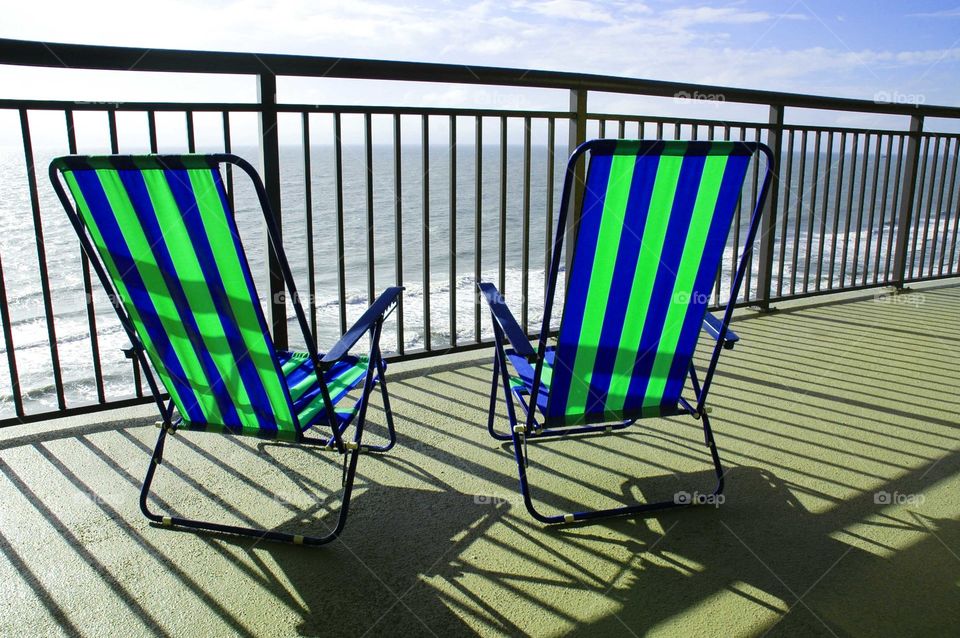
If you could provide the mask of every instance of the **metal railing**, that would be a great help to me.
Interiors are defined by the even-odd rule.
[[[58,153],[92,152],[77,141],[95,114],[106,131],[104,150],[129,153],[117,120],[134,116],[146,122],[145,151],[197,151],[197,130],[219,129],[219,151],[240,152],[233,141],[237,118],[256,117],[262,173],[287,252],[308,299],[305,304],[313,331],[344,332],[356,297],[358,309],[386,285],[407,285],[408,293],[390,328],[396,358],[411,358],[483,346],[489,341],[471,281],[491,277],[517,308],[524,330],[537,330],[562,171],[569,150],[590,137],[760,140],[774,149],[776,181],[738,304],[765,308],[781,300],[958,275],[960,135],[923,131],[925,117],[960,119],[960,108],[888,103],[570,73],[282,55],[153,50],[0,40],[0,64],[61,68],[253,75],[258,81],[257,103],[144,102],[90,103],[61,100],[0,99],[0,124],[18,127],[23,157],[6,161],[2,182],[20,185],[25,195],[0,197],[0,215],[11,228],[6,246],[0,237],[0,310],[7,370],[0,426],[145,401],[139,370],[119,369],[112,309],[92,283],[89,268],[69,233],[62,232],[63,215],[41,176],[47,159],[34,151],[32,118],[60,118],[65,132]],[[569,110],[313,105],[276,102],[278,76],[446,83],[550,89],[569,93]],[[679,118],[653,114],[601,114],[588,111],[589,92],[652,96],[722,95],[724,101],[769,107],[766,121]],[[789,124],[784,112],[796,108],[908,116],[909,128],[898,130]],[[288,346],[288,310],[276,258],[263,242],[259,262],[273,336],[279,347]],[[724,304],[760,175],[757,164],[744,190],[725,259],[710,299],[712,308]],[[157,119],[182,118],[183,138],[161,140]],[[239,218],[243,212],[242,186],[227,172],[227,188]],[[279,126],[299,126],[299,147],[283,145]],[[331,145],[314,144],[320,125],[331,127]],[[410,125],[420,129],[417,144],[405,143],[403,132]],[[385,144],[374,143],[374,128],[388,131]],[[360,134],[344,138],[347,119]]]

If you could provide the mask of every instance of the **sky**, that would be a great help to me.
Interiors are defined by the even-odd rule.
[[[960,105],[960,2],[821,1],[815,0],[704,2],[693,0],[652,0],[645,2],[582,0],[512,0],[383,2],[310,0],[210,0],[205,2],[116,0],[0,2],[0,37],[73,43],[303,54],[557,70],[914,103]],[[254,100],[256,88],[251,78],[24,69],[0,66],[0,97],[100,100]],[[433,84],[419,85],[312,79],[286,79],[280,81],[280,100],[311,103],[360,103],[566,109],[567,97],[563,91],[504,89]],[[589,110],[766,119],[766,109],[751,106],[592,94]],[[903,118],[792,110],[787,121],[840,123],[858,126],[902,126]],[[941,122],[943,130],[954,130],[952,123]],[[0,117],[0,142],[6,127]]]

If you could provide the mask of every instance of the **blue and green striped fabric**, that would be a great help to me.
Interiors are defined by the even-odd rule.
[[[187,428],[224,431],[291,440],[326,417],[315,370],[307,355],[275,351],[266,324],[215,157],[191,155],[176,157],[66,157],[54,164],[62,174],[82,220],[152,365],[175,404]],[[333,401],[345,396],[364,376],[367,361],[350,357],[323,372]]]
[[[593,423],[675,413],[735,212],[753,147],[737,142],[668,142],[603,140],[592,145],[579,226],[556,351],[546,353],[544,387],[536,401],[548,425]],[[521,382],[529,391],[533,374],[528,362],[511,357]]]

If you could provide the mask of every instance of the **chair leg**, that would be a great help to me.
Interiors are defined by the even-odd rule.
[[[361,445],[361,449],[367,452],[376,453],[384,453],[389,451],[395,446],[397,441],[395,428],[390,401],[386,385],[385,372],[385,367],[381,358],[377,365],[377,381],[380,386],[387,426],[388,434],[388,442],[380,446],[375,446],[364,444]]]
[[[494,426],[496,410],[496,402],[498,394],[499,377],[501,368],[499,348],[495,348],[495,355],[491,385],[490,397],[487,428],[491,437],[500,441],[510,441],[512,437],[508,434],[503,434],[496,432]],[[508,393],[507,399],[509,402],[510,398]]]
[[[512,438],[514,453],[518,468],[521,494],[526,508],[535,519],[546,524],[569,523],[645,513],[677,507],[686,507],[697,504],[691,499],[681,499],[676,496],[672,500],[595,510],[553,515],[544,515],[537,510],[533,503],[526,469],[527,461],[524,454],[523,436],[515,431]],[[719,454],[710,425],[708,416],[704,413],[702,417],[705,438],[713,461],[718,483],[709,498],[715,497],[721,494],[724,486],[724,473]]]
[[[150,490],[157,466],[162,463],[163,452],[167,429],[162,427],[142,487],[140,498],[140,509],[149,520],[167,526],[173,526],[239,535],[276,541],[307,545],[320,545],[328,543],[336,539],[343,529],[346,521],[356,470],[359,450],[353,450],[348,461],[343,488],[342,504],[334,529],[324,536],[297,535],[277,531],[243,527],[185,518],[159,515],[150,511],[148,501]]]

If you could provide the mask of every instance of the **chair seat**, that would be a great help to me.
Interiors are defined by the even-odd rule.
[[[300,352],[278,351],[276,357],[288,387],[303,432],[317,425],[329,425],[327,419],[314,365],[308,353]],[[323,376],[328,389],[331,401],[335,406],[364,379],[368,363],[366,357],[346,356],[324,372]],[[359,404],[355,403],[346,409],[335,410],[339,426],[350,422],[358,409]]]
[[[595,415],[571,414],[565,415],[561,418],[547,418],[547,405],[556,354],[555,347],[550,346],[545,353],[541,383],[536,402],[537,407],[543,420],[542,425],[547,427],[577,425],[631,420],[643,418],[672,416],[686,413],[685,409],[677,403],[666,403],[634,410],[627,410]],[[516,376],[510,376],[511,388],[518,397],[529,397],[533,387],[534,366],[524,357],[518,354],[511,348],[504,352],[514,368]],[[525,410],[529,410],[529,402],[520,401]]]
[[[528,360],[511,349],[507,349],[505,354],[516,372],[518,376],[511,376],[511,389],[520,396],[530,396],[533,384],[534,368]],[[546,349],[540,388],[536,402],[541,414],[546,414],[547,401],[555,357],[555,348],[551,346]],[[526,409],[530,406],[525,402],[520,402]]]

